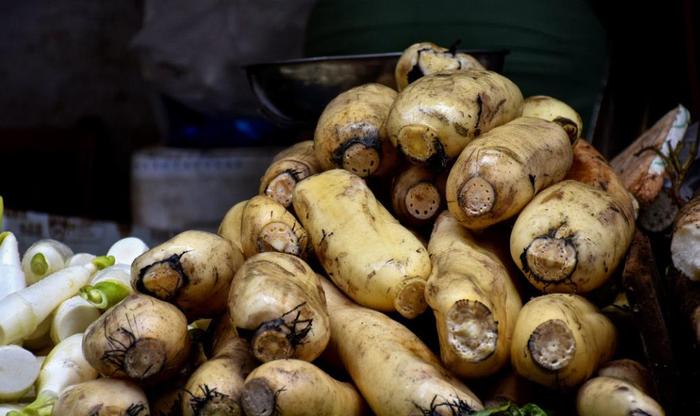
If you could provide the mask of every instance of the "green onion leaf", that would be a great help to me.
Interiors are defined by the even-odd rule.
[[[535,404],[527,404],[520,408],[515,404],[508,402],[507,403],[486,409],[469,414],[472,416],[548,416],[548,413]]]
[[[33,273],[38,276],[43,276],[47,273],[49,266],[44,254],[38,253],[31,258],[30,263],[30,268]]]
[[[92,260],[92,263],[100,270],[113,265],[115,264],[115,257],[110,255],[111,256],[99,256]]]

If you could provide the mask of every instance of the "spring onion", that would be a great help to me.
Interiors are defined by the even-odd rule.
[[[0,403],[0,416],[4,416],[8,415],[11,411],[16,411],[22,409],[25,405],[26,404],[18,403]]]
[[[25,287],[25,277],[23,272],[21,266],[18,248],[18,243],[15,235],[10,232],[2,232],[0,235],[0,299]]]
[[[21,264],[28,284],[30,285],[55,272],[64,268],[67,259],[74,254],[69,247],[58,241],[50,239],[44,239],[36,242],[30,246],[24,254]]]
[[[115,264],[125,264],[130,266],[135,258],[148,251],[149,247],[141,240],[135,237],[128,237],[118,241],[112,245],[107,254],[115,257]]]
[[[12,345],[0,347],[0,401],[14,401],[20,399],[31,390],[39,375],[40,366],[39,362],[31,352],[18,346]]]
[[[131,282],[130,265],[124,264],[116,264],[98,272],[92,279],[89,285],[80,289],[80,296],[95,307],[104,310],[108,309],[118,303],[127,296],[133,293]]]
[[[81,297],[76,295],[66,300],[57,308],[53,314],[50,335],[53,342],[57,344],[64,339],[72,335],[79,333],[83,333],[87,327],[101,315],[100,310]]]
[[[41,322],[38,326],[32,333],[21,340],[22,346],[32,351],[38,351],[47,348],[51,348],[55,345],[50,336],[51,322],[52,322],[51,315]]]
[[[88,253],[77,253],[68,258],[65,265],[67,267],[79,265],[84,265],[90,263],[96,256],[92,254]]]
[[[95,379],[98,375],[95,369],[85,360],[82,350],[82,344],[83,334],[75,334],[65,339],[56,346],[46,358],[39,374],[36,388],[38,392],[36,400],[21,410],[8,413],[8,416],[48,416],[52,414],[54,404],[59,394],[65,389],[76,384]]]
[[[92,275],[97,271],[113,264],[114,257],[101,256],[96,258],[89,264],[82,266],[74,266],[62,269],[52,274],[32,285],[9,295],[0,300],[0,345],[5,345],[21,340],[34,332],[41,322],[45,319],[65,300],[77,294],[80,288],[87,284]]]

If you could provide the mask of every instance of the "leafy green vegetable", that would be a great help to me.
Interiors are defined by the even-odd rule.
[[[508,411],[513,405],[510,403],[506,403],[504,404],[499,406],[486,409],[472,413],[472,416],[486,416],[504,414],[503,412]]]
[[[519,408],[516,404],[508,402],[508,403],[494,407],[471,413],[471,416],[549,416],[546,412],[538,406],[534,404],[527,404]]]
[[[530,403],[525,405],[521,408],[521,411],[524,416],[548,416],[547,412],[546,412],[538,406],[534,404]]]

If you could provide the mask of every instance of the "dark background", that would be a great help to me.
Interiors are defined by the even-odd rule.
[[[138,58],[130,42],[143,22],[143,2],[135,0],[108,2],[81,0],[4,2],[0,9],[0,192],[10,209],[31,210],[129,223],[131,219],[129,192],[130,155],[137,149],[167,142],[162,98],[142,77]],[[610,54],[608,81],[593,142],[608,156],[614,155],[671,108],[681,103],[691,110],[693,120],[700,118],[700,97],[698,51],[700,5],[690,0],[674,0],[611,5],[604,1],[591,2],[607,30]],[[259,2],[259,21],[242,28],[237,35],[255,45],[255,51],[246,55],[247,63],[302,56],[303,24],[313,1],[300,2],[294,7],[284,7],[288,2]],[[256,106],[249,92],[241,89],[238,105],[241,113],[255,113]],[[266,21],[281,21],[288,20],[289,24],[265,25]],[[245,82],[240,68],[236,67],[241,79]]]
[[[609,81],[606,93],[607,99],[603,108],[595,143],[606,156],[614,156],[627,144],[674,106],[681,103],[691,111],[691,120],[696,121],[700,116],[700,76],[699,55],[700,5],[692,0],[624,2],[615,2],[597,1],[592,2],[608,33],[611,53]]]

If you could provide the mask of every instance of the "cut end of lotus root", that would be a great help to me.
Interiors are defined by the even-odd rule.
[[[576,249],[569,240],[559,238],[547,237],[540,237],[532,241],[526,250],[525,259],[527,263],[527,267],[537,280],[548,283],[559,282],[568,278],[573,272],[577,264],[577,254]]]
[[[419,125],[406,125],[399,132],[397,140],[399,146],[406,155],[412,160],[420,162],[425,162],[436,154],[435,142],[437,137],[433,130],[428,127]]]
[[[258,239],[258,252],[279,252],[299,256],[301,252],[298,239],[296,235],[290,226],[281,222],[273,222],[264,226],[261,230]]]
[[[283,172],[272,179],[267,186],[265,190],[265,194],[285,207],[289,207],[292,202],[292,197],[294,188],[297,182],[293,175],[288,172]]]
[[[464,361],[475,363],[482,361],[492,355],[496,350],[498,338],[498,325],[490,309],[480,301],[460,300],[453,305],[449,310],[446,317],[446,324],[449,344],[459,355]]]
[[[170,299],[177,294],[178,290],[183,286],[183,278],[179,270],[177,270],[173,263],[169,261],[154,263],[154,264],[148,267],[146,271],[142,274],[141,283],[147,294],[151,295],[159,299],[166,300]]]
[[[478,217],[487,213],[493,209],[495,203],[496,193],[492,185],[487,181],[480,177],[473,177],[463,184],[459,191],[458,198],[458,203],[464,214],[470,217]]]
[[[557,319],[551,319],[537,326],[531,335],[528,341],[528,349],[533,360],[537,365],[546,370],[553,371],[557,371],[566,367],[573,360],[576,350],[576,342],[573,334],[564,321]]]
[[[653,232],[661,232],[672,226],[675,219],[679,211],[679,209],[675,201],[669,196],[667,192],[660,191],[653,201],[649,204],[643,204],[639,211],[638,224],[645,230]]]
[[[355,143],[347,148],[343,154],[342,161],[342,167],[347,170],[361,177],[366,177],[372,175],[378,170],[380,163],[380,155],[377,149],[373,147],[367,147],[366,145],[359,143]]]
[[[267,381],[260,378],[256,378],[245,383],[241,395],[241,404],[246,416],[270,416],[276,413],[276,394],[270,387]]]
[[[433,184],[426,182],[421,182],[411,187],[407,192],[404,199],[405,208],[409,215],[414,218],[420,220],[426,220],[431,218],[438,213],[441,203],[441,199],[439,191]]]
[[[404,282],[398,292],[394,302],[394,306],[398,313],[405,317],[405,318],[412,319],[423,313],[426,310],[427,306],[424,293],[426,284],[425,280],[419,278],[415,278]]]
[[[682,272],[688,278],[694,281],[700,281],[700,226],[692,223],[679,228],[674,232],[671,247],[672,260],[675,268]]]
[[[284,359],[292,357],[294,353],[294,348],[287,336],[286,331],[282,331],[275,327],[266,328],[264,324],[254,335],[251,341],[251,345],[255,356],[260,362],[267,362],[280,359]]]

